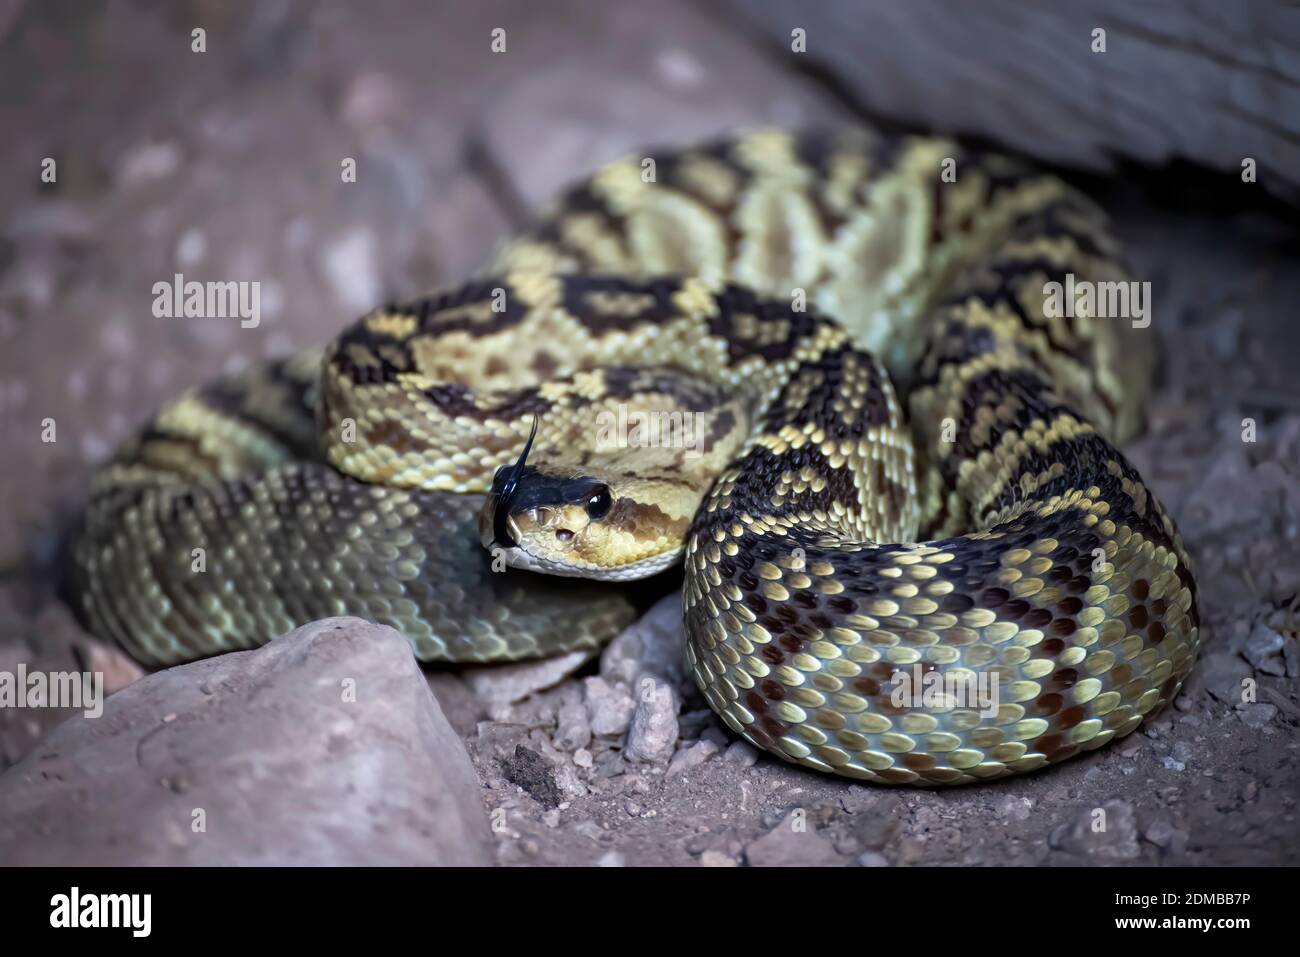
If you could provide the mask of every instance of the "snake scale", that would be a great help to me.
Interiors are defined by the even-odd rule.
[[[1149,357],[1121,341],[1114,318],[1048,314],[1045,283],[1125,278],[1102,212],[1074,189],[1010,157],[970,152],[952,141],[853,130],[815,135],[760,131],[611,164],[576,186],[496,252],[477,278],[449,292],[372,311],[319,351],[259,366],[190,392],[163,408],[96,478],[76,551],[76,587],[84,620],[147,664],[166,664],[259,644],[309,619],[347,613],[397,626],[424,660],[496,662],[598,645],[634,619],[638,608],[623,588],[591,579],[636,579],[683,560],[688,666],[711,706],[737,735],[791,762],[883,784],[954,784],[1031,771],[1128,734],[1174,697],[1194,663],[1200,639],[1195,580],[1175,525],[1115,444],[1135,433],[1151,376]],[[640,427],[661,413],[691,423],[690,442],[646,442]],[[596,439],[611,421],[643,423],[617,439]],[[924,701],[896,694],[909,674],[928,690]]]

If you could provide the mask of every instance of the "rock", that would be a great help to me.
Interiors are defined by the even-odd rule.
[[[560,790],[552,766],[537,752],[522,745],[516,745],[514,754],[500,760],[502,771],[507,780],[521,788],[548,809],[556,808],[561,802]]]
[[[879,799],[873,804],[854,813],[852,821],[852,829],[860,845],[867,850],[882,850],[896,837],[901,828],[903,819],[906,814],[906,808],[901,799],[895,795],[888,795]]]
[[[889,862],[885,856],[875,851],[867,851],[857,856],[857,864],[862,867],[889,867]]]
[[[1031,798],[1009,795],[1003,795],[995,801],[995,809],[1000,818],[1018,821],[1024,821],[1030,817],[1034,802]]]
[[[1263,729],[1272,723],[1277,714],[1277,707],[1269,703],[1256,702],[1237,706],[1237,712],[1242,721],[1248,726],[1255,729]]]
[[[1286,666],[1282,654],[1284,646],[1284,638],[1265,624],[1258,624],[1252,631],[1242,651],[1243,657],[1259,672],[1280,677],[1286,673]]]
[[[712,849],[717,850],[720,846],[716,834],[712,833],[706,825],[702,824],[699,831],[685,840],[682,846],[687,853],[696,857],[706,850]]]
[[[912,866],[925,863],[926,857],[926,842],[921,837],[906,837],[899,841],[897,856],[898,866]]]
[[[623,754],[629,761],[651,763],[667,760],[672,753],[679,734],[677,718],[678,702],[671,686],[648,676],[641,679],[637,688],[636,706],[629,726],[627,744]]]
[[[470,737],[475,734],[479,721],[487,715],[482,702],[456,674],[446,671],[425,667],[426,680],[446,717],[462,738]]]
[[[726,738],[717,726],[718,717],[709,707],[691,708],[687,706],[688,699],[692,704],[699,700],[702,705],[703,700],[684,695],[682,705],[678,716],[680,738],[695,740],[707,737],[711,734],[721,740]],[[687,694],[692,690],[687,688]]]
[[[1079,811],[1071,823],[1064,824],[1053,831],[1049,839],[1050,846],[1076,855],[1102,860],[1131,860],[1140,854],[1135,813],[1131,804],[1117,799],[1111,799],[1104,802],[1100,808],[1086,808]]]
[[[1193,671],[1189,684],[1189,694],[1203,689],[1220,702],[1235,705],[1242,702],[1244,680],[1251,677],[1253,673],[1249,665],[1238,655],[1225,651],[1204,655]]]
[[[584,680],[584,694],[592,733],[601,736],[618,736],[626,731],[635,707],[635,702],[627,686],[620,684],[612,684],[601,677],[595,676]]]
[[[573,752],[590,744],[592,737],[592,730],[588,720],[588,711],[583,704],[575,702],[560,706],[557,716],[557,730],[553,739],[555,747],[563,751]]]
[[[461,673],[461,678],[490,710],[495,712],[536,692],[553,686],[579,669],[595,655],[595,650],[583,649],[549,658],[506,664],[466,667]]]
[[[595,763],[594,775],[598,779],[610,779],[622,776],[629,770],[628,764],[619,750],[608,750]]]
[[[728,747],[724,755],[724,760],[744,768],[753,767],[759,758],[759,751],[745,741],[734,741]]]
[[[634,689],[642,676],[649,675],[681,689],[686,678],[684,670],[684,630],[682,622],[682,598],[680,592],[675,592],[659,601],[636,622],[614,638],[601,655],[600,675],[608,681],[619,682]]]
[[[1162,765],[1168,770],[1179,772],[1184,771],[1188,764],[1192,762],[1197,751],[1188,740],[1175,740],[1172,745],[1170,752],[1161,758]]]
[[[0,776],[0,859],[13,864],[74,865],[289,865],[488,864],[492,859],[489,829],[476,775],[461,742],[430,693],[406,639],[393,629],[349,617],[312,622],[253,651],[228,654],[148,675],[107,700],[100,719],[74,718],[56,729],[26,759]]]
[[[710,740],[700,740],[688,747],[682,748],[673,756],[666,774],[669,779],[682,774],[704,763],[719,752],[718,746]]]
[[[558,766],[555,770],[555,782],[566,800],[572,801],[587,796],[590,791],[579,776],[575,766],[567,763]]]
[[[1181,854],[1186,847],[1188,836],[1185,832],[1175,828],[1168,818],[1158,817],[1147,826],[1143,833],[1143,838],[1149,842],[1161,848],[1175,854]]]
[[[1170,733],[1172,726],[1172,721],[1170,717],[1167,713],[1162,713],[1162,715],[1146,726],[1143,733],[1152,739],[1157,739]]]
[[[747,846],[744,853],[748,863],[753,867],[774,866],[837,866],[846,863],[829,840],[807,826],[806,817],[793,810],[785,819],[766,834]]]
[[[1300,677],[1300,639],[1294,638],[1285,642],[1283,652],[1286,676],[1290,678]]]
[[[598,823],[590,818],[579,822],[572,827],[574,833],[596,843],[600,843],[606,834],[605,829]]]
[[[736,859],[722,852],[710,849],[703,852],[700,857],[700,862],[702,866],[709,867],[737,867],[739,863]]]
[[[1287,514],[1294,508],[1297,491],[1295,482],[1277,462],[1265,462],[1253,467],[1244,445],[1238,440],[1220,446],[1222,454],[1214,457],[1197,487],[1191,491],[1180,512],[1180,527],[1185,534],[1197,538],[1231,533],[1237,541],[1272,538],[1270,533],[1277,523],[1287,521]],[[1241,501],[1260,503],[1258,508],[1230,507],[1229,503]],[[1240,418],[1230,420],[1233,430],[1239,430]]]

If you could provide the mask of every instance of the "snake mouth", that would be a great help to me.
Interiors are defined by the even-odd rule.
[[[582,578],[595,581],[633,581],[651,576],[672,566],[680,559],[684,548],[672,550],[627,564],[606,566],[594,563],[554,558],[533,553],[524,544],[509,549],[501,553],[501,558],[508,567],[552,576]]]
[[[603,570],[598,566],[591,566],[558,560],[535,554],[522,546],[516,546],[503,553],[502,557],[506,565],[513,568],[554,576],[599,579]]]

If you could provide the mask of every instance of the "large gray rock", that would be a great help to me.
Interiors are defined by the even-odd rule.
[[[532,694],[554,686],[579,669],[599,652],[598,648],[576,650],[547,658],[509,663],[465,667],[460,674],[462,680],[490,712],[504,714],[509,705],[522,700]]]
[[[685,667],[685,632],[683,624],[682,597],[681,592],[674,592],[658,601],[636,622],[625,629],[608,644],[601,655],[600,674],[607,682],[620,682],[634,689],[642,677],[649,676],[670,685],[681,693],[692,684]]]
[[[1095,171],[1112,171],[1121,157],[1160,166],[1183,158],[1222,172],[1238,182],[1245,156],[1259,161],[1259,188],[1296,202],[1300,195],[1300,110],[1280,108],[1280,89],[1293,89],[1300,76],[1300,47],[1293,14],[1284,4],[1226,4],[1201,1],[1162,5],[1157,18],[1134,17],[1127,0],[1095,0],[1066,4],[989,0],[975,5],[932,0],[802,3],[797,0],[730,0],[774,44],[775,59],[824,68],[870,115],[902,120],[922,128],[958,130],[1001,141],[1029,155]],[[1097,29],[1103,29],[1105,45],[1098,45]]]
[[[74,718],[57,728],[25,759],[0,776],[0,861],[10,864],[143,865],[202,864],[231,865],[488,864],[491,840],[475,771],[412,656],[409,643],[395,630],[348,617],[313,622],[254,651],[231,654],[169,669],[142,679],[109,699],[99,719]]]

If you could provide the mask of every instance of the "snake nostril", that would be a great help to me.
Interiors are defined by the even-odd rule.
[[[571,540],[574,534],[571,530],[565,529],[558,529],[555,533],[558,540],[562,542],[567,542]]]

